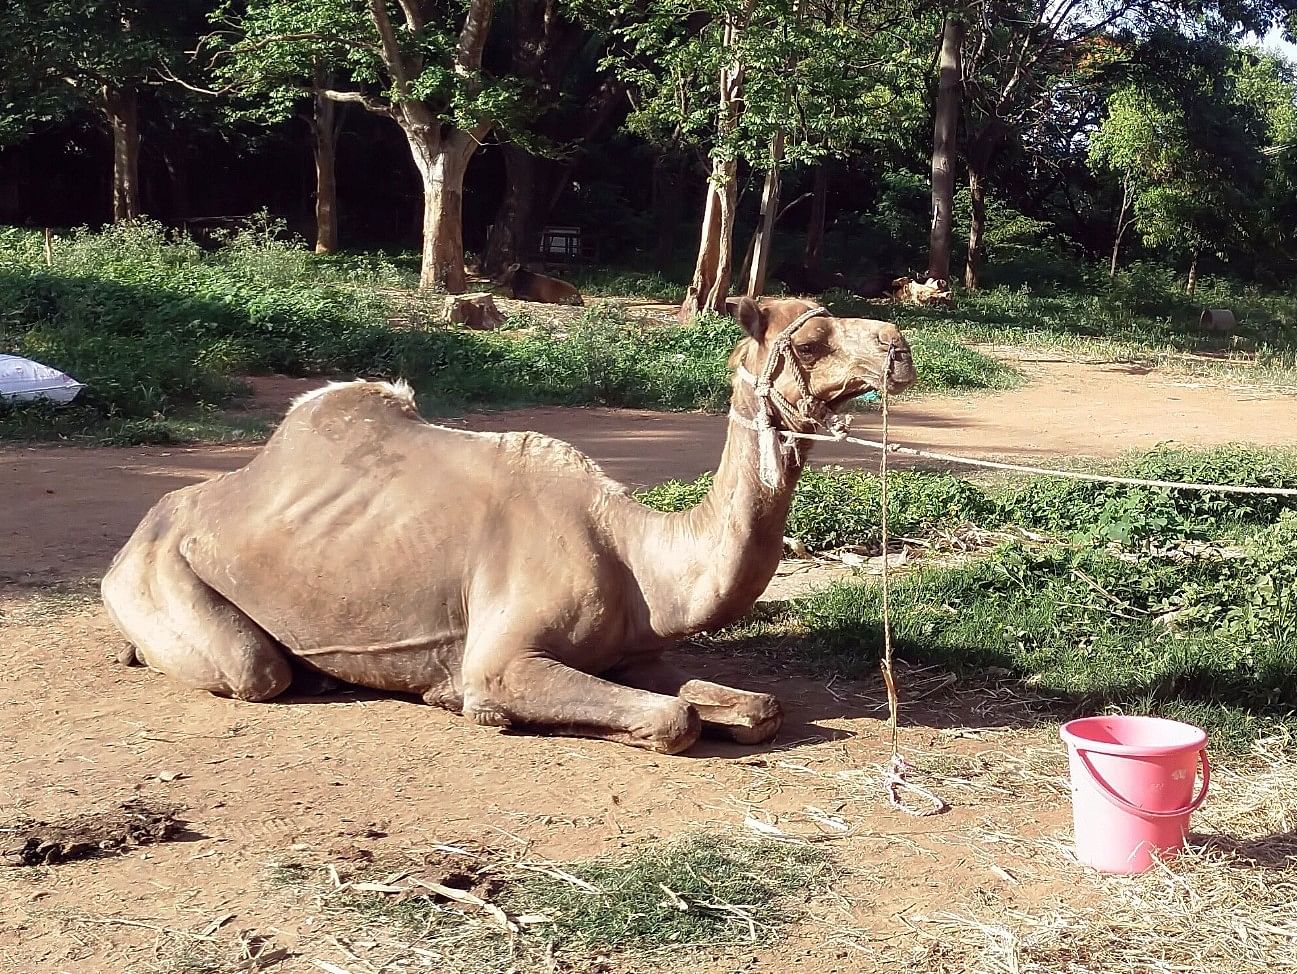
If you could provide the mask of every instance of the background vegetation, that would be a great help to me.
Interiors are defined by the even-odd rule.
[[[996,672],[1077,711],[1110,706],[1189,719],[1210,727],[1218,745],[1240,747],[1284,721],[1296,726],[1297,650],[1292,634],[1297,612],[1297,503],[1289,498],[1158,490],[1039,478],[973,482],[945,474],[900,472],[893,474],[889,525],[894,537],[907,538],[925,556],[905,570],[892,598],[898,654],[916,664],[935,664],[976,680]],[[879,589],[874,579],[862,578],[770,610],[715,638],[723,645],[753,647],[838,673],[861,675],[874,670],[881,641]],[[787,531],[815,551],[859,545],[877,552],[881,517],[878,477],[869,473],[829,468],[807,472],[799,483]],[[1283,487],[1297,486],[1297,456],[1240,447],[1208,451],[1161,449],[1116,465],[1114,472],[1151,479]],[[673,511],[692,505],[709,485],[705,478],[693,484],[667,483],[640,495],[651,506]]]

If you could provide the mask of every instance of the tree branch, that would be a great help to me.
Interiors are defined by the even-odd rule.
[[[393,80],[398,95],[404,100],[409,99],[409,80],[402,51],[386,9],[386,0],[370,0],[371,17],[379,34],[382,45],[382,57],[386,67]]]
[[[457,75],[465,76],[478,72],[481,67],[483,53],[490,27],[494,9],[494,0],[471,0],[460,37],[455,60],[455,71]]]
[[[332,35],[309,32],[265,36],[254,41],[246,40],[236,43],[230,47],[228,54],[237,54],[250,53],[275,44],[303,41],[315,41],[368,51],[377,54],[381,53],[378,46],[369,42]]]
[[[236,84],[230,84],[218,89],[207,89],[194,85],[175,75],[165,63],[161,63],[157,69],[159,76],[165,81],[177,84],[190,91],[207,96],[221,97],[236,89]]]
[[[395,118],[395,111],[391,105],[373,98],[361,92],[345,91],[330,89],[320,89],[318,93],[323,97],[335,102],[360,104],[369,111],[387,117]]]
[[[412,33],[417,34],[421,33],[426,25],[417,0],[398,0],[407,24]]]

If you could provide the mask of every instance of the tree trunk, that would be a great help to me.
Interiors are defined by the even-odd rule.
[[[932,206],[930,236],[930,254],[927,275],[928,279],[949,280],[953,230],[953,208],[955,173],[955,146],[962,91],[961,51],[965,30],[963,22],[955,17],[947,17],[943,28],[940,60],[938,92],[934,115],[934,130],[931,166],[931,184]]]
[[[316,170],[315,207],[316,231],[315,254],[327,254],[334,252],[338,246],[336,163],[336,151],[339,128],[340,106],[319,94],[321,85],[317,84],[317,93],[314,99],[314,113],[311,122],[314,146],[314,158]]]
[[[1130,177],[1128,173],[1123,179],[1122,186],[1122,197],[1117,219],[1111,256],[1109,273],[1110,281],[1115,279],[1115,275],[1118,267],[1119,251],[1124,234],[1129,225],[1126,218],[1131,206],[1133,194]]]
[[[973,168],[970,162],[969,177],[969,186],[971,201],[971,215],[964,281],[965,288],[970,291],[976,291],[979,286],[979,278],[983,255],[983,238],[986,216],[984,180],[982,174]]]
[[[683,161],[679,155],[674,153],[664,153],[655,160],[653,170],[651,207],[655,229],[654,266],[659,270],[666,270],[670,265],[679,240],[682,206]]]
[[[734,221],[737,198],[737,163],[717,158],[713,163],[713,172],[709,180],[698,255],[692,280],[678,316],[685,321],[707,310],[724,312],[732,270],[732,250]]]
[[[139,149],[138,98],[136,90],[129,86],[118,88],[107,86],[103,89],[104,103],[113,139],[113,181],[112,185],[113,221],[118,222],[134,219],[139,216]]]
[[[766,175],[761,204],[759,224],[754,236],[754,247],[746,293],[751,297],[758,297],[764,293],[775,218],[778,210],[780,190],[780,167],[783,161],[785,135],[779,130],[772,141],[769,168]]]
[[[533,204],[536,198],[536,159],[530,152],[514,144],[506,144],[503,148],[507,185],[493,224],[480,268],[481,272],[492,276],[497,275],[513,262],[526,260],[536,245],[532,225]]]
[[[445,138],[440,137],[436,129],[419,126],[406,131],[422,181],[424,194],[422,233],[422,253],[419,288],[439,289],[452,294],[464,293],[466,287],[462,225],[463,179],[476,143],[465,131],[455,131]]]
[[[724,31],[723,46],[733,56],[721,68],[719,82],[719,110],[717,144],[713,152],[712,169],[694,273],[679,313],[680,320],[687,320],[708,309],[723,314],[732,274],[734,221],[737,199],[737,163],[728,144],[742,110],[742,94],[744,67],[736,50],[741,30],[735,19],[727,19]]]
[[[1186,287],[1186,295],[1192,298],[1195,294],[1198,280],[1198,275],[1200,248],[1196,246],[1192,252],[1191,261],[1188,272]]]
[[[804,265],[809,271],[817,272],[822,268],[823,248],[826,222],[829,175],[828,162],[820,161],[814,169],[812,192],[812,206],[807,233],[805,250]]]

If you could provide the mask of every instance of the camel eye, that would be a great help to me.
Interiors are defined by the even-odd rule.
[[[823,341],[817,340],[811,340],[795,344],[798,352],[798,353],[807,357],[820,357],[828,352],[828,347]]]

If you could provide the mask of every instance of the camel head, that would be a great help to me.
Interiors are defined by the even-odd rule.
[[[785,428],[809,432],[851,400],[872,390],[881,391],[885,382],[888,395],[903,391],[915,381],[916,373],[908,343],[894,324],[871,319],[834,317],[811,302],[800,299],[769,299],[758,302],[746,297],[731,303],[729,308],[748,335],[736,348],[730,364],[760,392],[762,380],[768,380],[772,395],[768,398],[776,414],[771,417]]]

